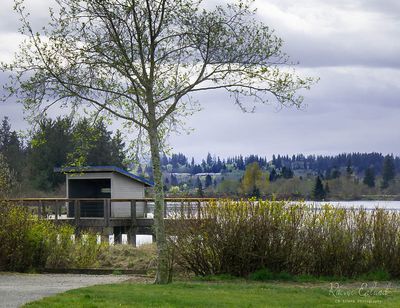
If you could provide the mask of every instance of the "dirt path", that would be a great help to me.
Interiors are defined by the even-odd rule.
[[[64,292],[68,290],[92,285],[114,283],[135,279],[131,276],[121,275],[90,275],[68,274],[34,274],[0,273],[0,308],[4,308],[19,307],[28,302],[32,301],[58,293]]]

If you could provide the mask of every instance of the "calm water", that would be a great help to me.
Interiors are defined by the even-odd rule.
[[[317,206],[319,206],[327,203],[331,204],[335,206],[344,207],[354,207],[358,208],[362,207],[368,209],[381,208],[395,210],[400,210],[400,201],[386,201],[379,200],[375,201],[330,201],[326,202],[310,201],[305,202],[310,205],[314,204]]]

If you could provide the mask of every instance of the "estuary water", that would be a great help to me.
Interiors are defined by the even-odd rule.
[[[356,208],[360,208],[371,209],[380,208],[390,210],[400,210],[400,201],[396,201],[374,200],[368,200],[364,201],[362,200],[359,200],[355,201],[306,201],[305,203],[310,205],[314,205],[318,207],[319,207],[325,204],[330,204],[334,206],[349,208],[353,207]]]

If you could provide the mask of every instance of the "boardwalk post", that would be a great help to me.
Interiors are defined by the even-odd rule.
[[[137,219],[136,214],[136,200],[131,200],[130,204],[131,206],[131,225],[136,226],[137,224],[136,217]]]
[[[75,224],[78,228],[80,221],[80,200],[75,199],[74,202],[74,214]]]
[[[164,218],[167,218],[167,205],[168,203],[165,199],[164,204]]]
[[[146,218],[147,218],[148,204],[148,202],[146,198],[144,205],[143,217]]]
[[[103,200],[104,204],[104,219],[105,227],[108,227],[110,222],[110,215],[111,207],[111,203],[110,199],[105,199]]]
[[[137,226],[137,222],[136,217],[137,219],[136,210],[136,200],[132,200],[130,201],[131,213],[131,223],[130,227],[128,231],[128,242],[135,247],[136,247],[136,238]]]
[[[183,219],[185,218],[184,211],[184,203],[185,202],[181,201],[180,206],[180,218]]]
[[[58,200],[56,200],[54,206],[55,219],[55,223],[58,224],[59,207],[59,205]]]
[[[197,213],[198,219],[201,219],[201,204],[199,199],[197,202]]]

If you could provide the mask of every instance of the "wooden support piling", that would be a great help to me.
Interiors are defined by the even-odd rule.
[[[58,224],[59,209],[59,205],[58,200],[56,200],[54,205],[53,207],[55,215],[55,223]]]
[[[80,205],[80,200],[74,200],[74,213],[75,225],[78,227],[80,223],[80,209],[81,211],[80,207],[81,203]]]
[[[136,200],[131,200],[130,204],[131,208],[131,224],[132,226],[136,226],[137,224],[136,217],[137,219],[136,209],[137,207]]]
[[[105,227],[108,227],[110,224],[111,205],[111,201],[108,199],[104,199],[103,203],[104,205],[104,223]]]
[[[164,209],[163,214],[165,219],[167,216],[167,205],[168,203],[165,199],[164,204]]]
[[[201,205],[200,201],[197,201],[197,218],[200,219],[201,219]]]
[[[181,201],[180,206],[180,218],[183,219],[185,218],[184,209],[184,203],[185,202]]]

